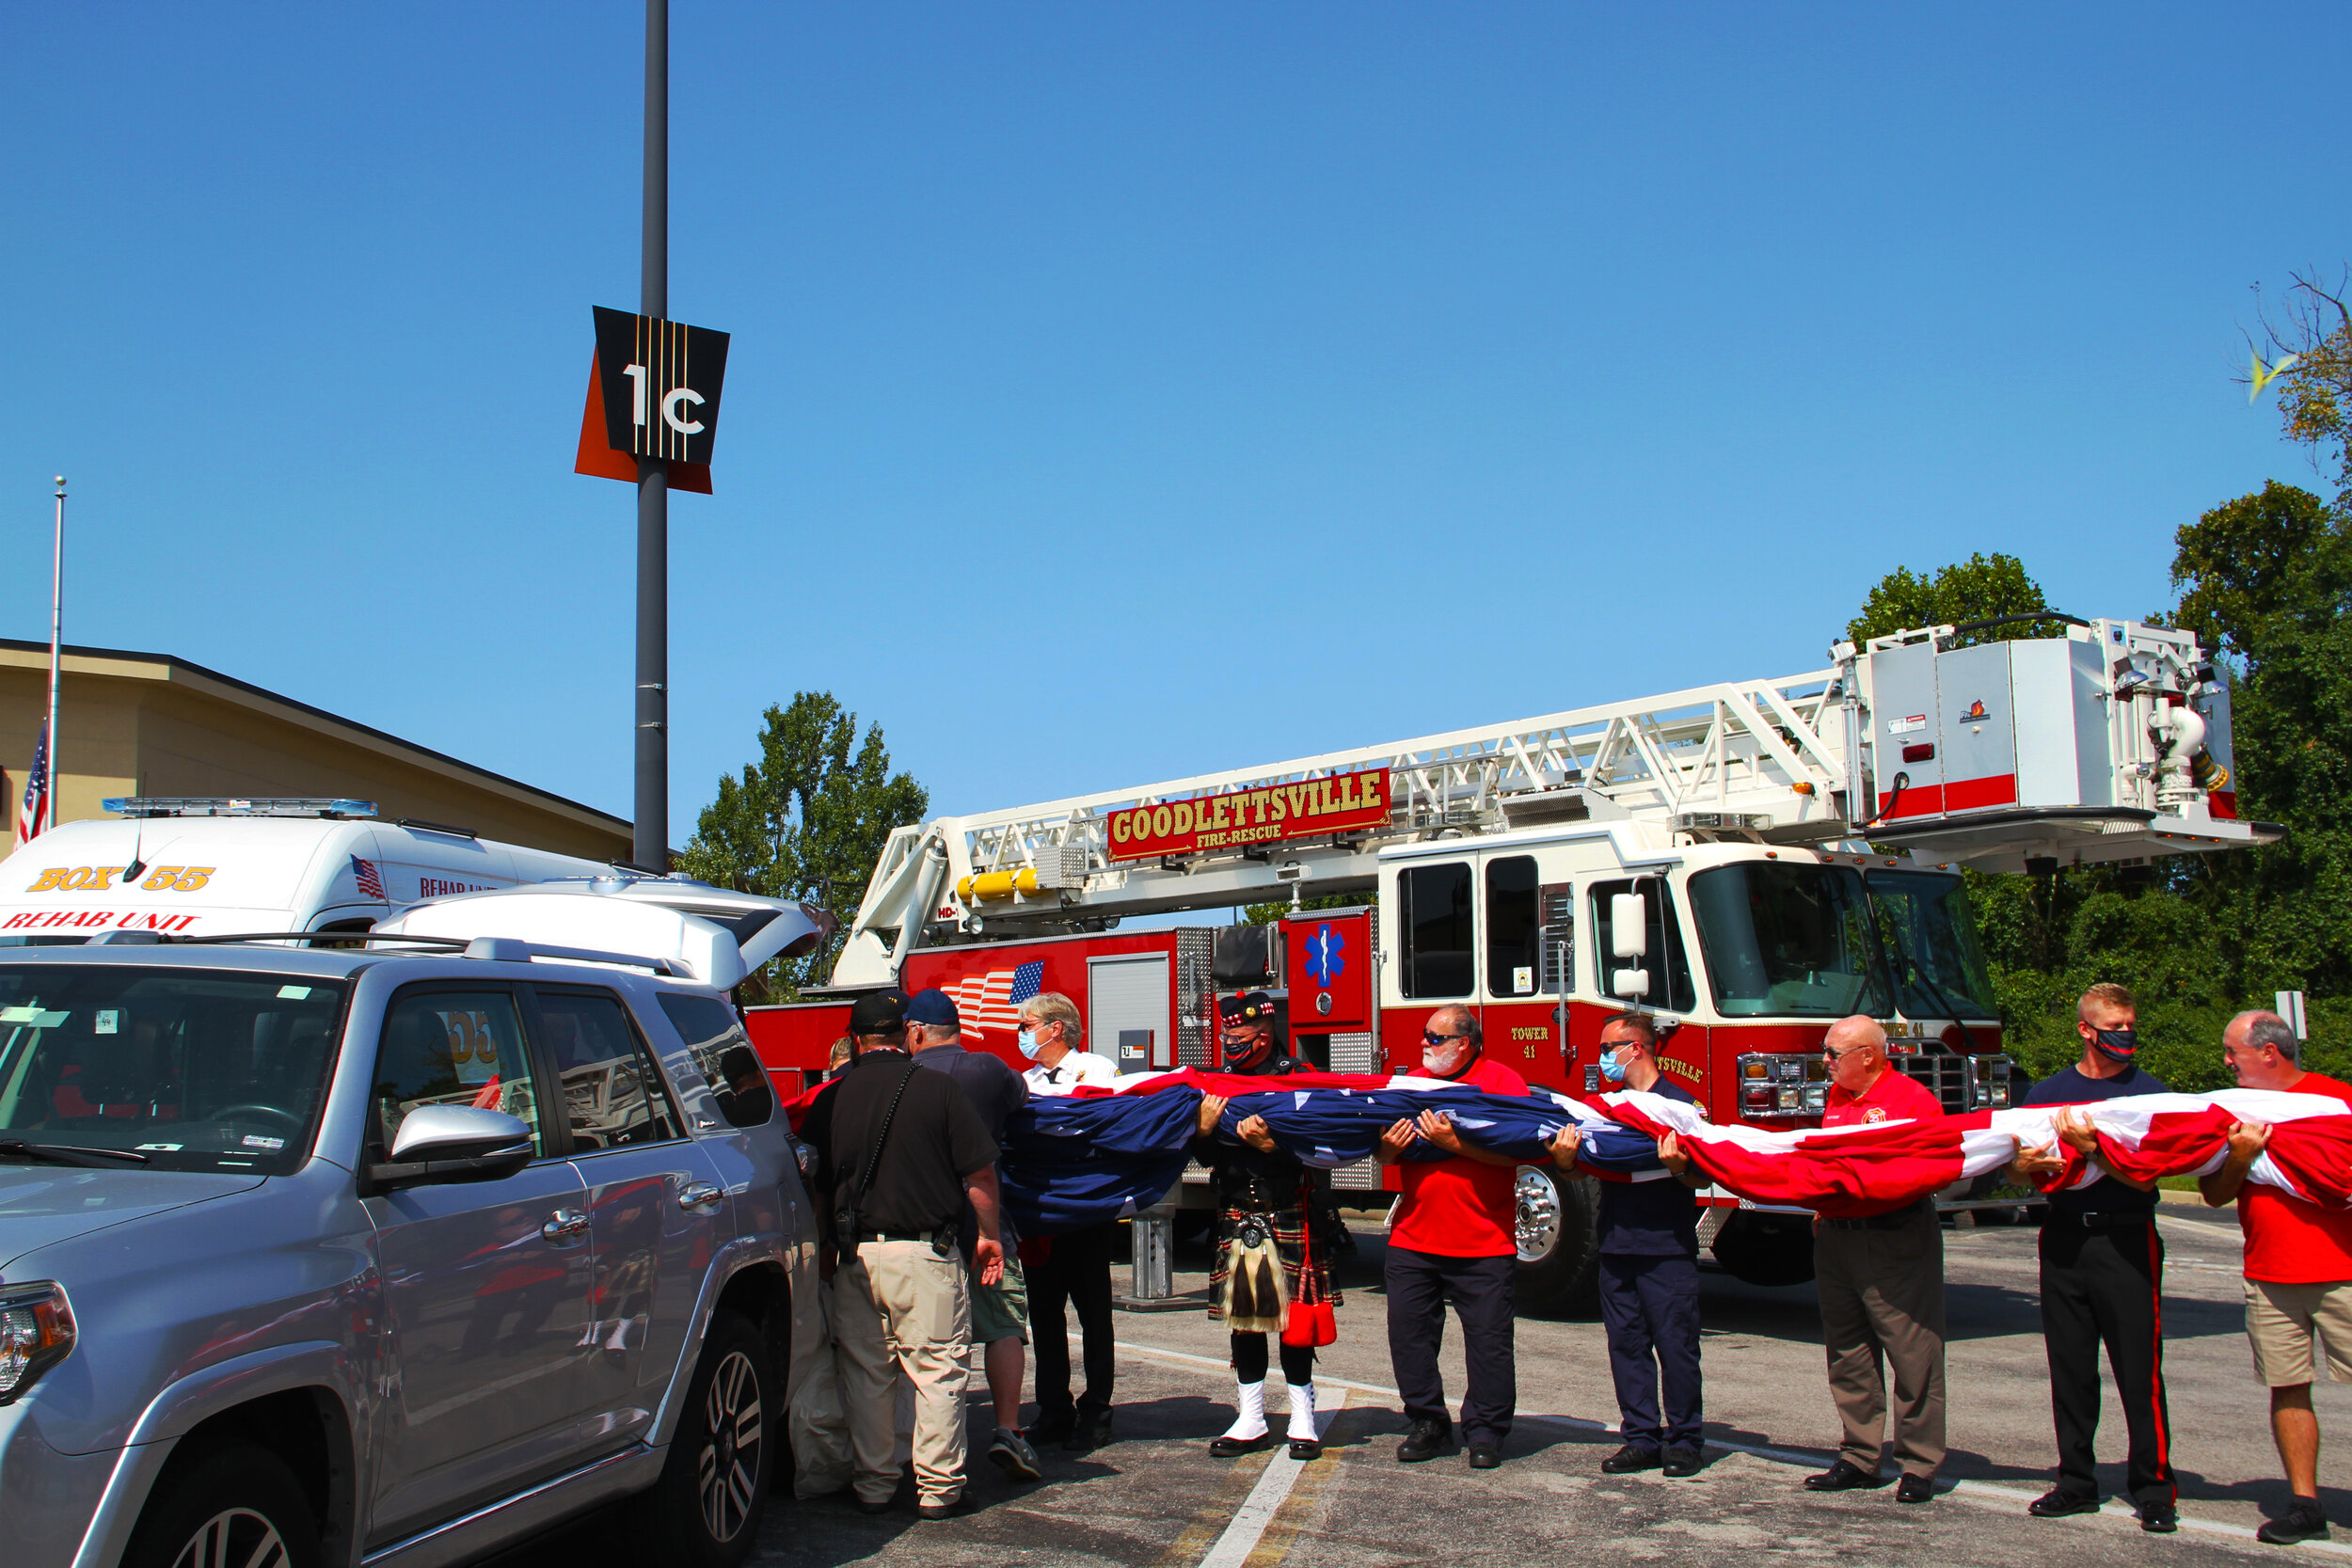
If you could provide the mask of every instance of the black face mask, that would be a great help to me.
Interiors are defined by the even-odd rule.
[[[2134,1061],[2137,1048],[2136,1032],[2131,1029],[2099,1030],[2094,1033],[2093,1047],[2107,1061],[2128,1065]]]

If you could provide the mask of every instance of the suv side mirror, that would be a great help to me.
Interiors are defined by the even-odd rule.
[[[506,1113],[462,1105],[426,1105],[410,1112],[402,1121],[388,1162],[371,1164],[365,1173],[370,1190],[380,1192],[409,1186],[499,1180],[521,1171],[534,1156],[532,1133],[528,1124]]]

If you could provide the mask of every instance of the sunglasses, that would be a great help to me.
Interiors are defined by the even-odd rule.
[[[1851,1047],[1841,1051],[1829,1048],[1825,1046],[1820,1053],[1828,1061],[1834,1064],[1846,1057],[1869,1048],[1858,1047]]]
[[[1467,1040],[1470,1037],[1466,1034],[1442,1035],[1424,1030],[1422,1039],[1426,1045],[1437,1046],[1458,1040]]]

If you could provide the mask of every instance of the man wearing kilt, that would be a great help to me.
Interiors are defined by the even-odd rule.
[[[1331,1223],[1314,1198],[1312,1178],[1302,1164],[1279,1150],[1261,1117],[1246,1117],[1235,1130],[1243,1144],[1223,1143],[1215,1133],[1227,1099],[1204,1096],[1193,1154],[1209,1168],[1217,1203],[1216,1261],[1210,1287],[1210,1316],[1226,1320],[1232,1336],[1232,1362],[1238,1384],[1236,1422],[1211,1444],[1211,1453],[1227,1458],[1255,1451],[1269,1435],[1264,1402],[1270,1336],[1279,1336],[1287,1302],[1341,1302],[1330,1281]],[[1278,1078],[1307,1069],[1306,1064],[1274,1050],[1274,1002],[1263,990],[1219,1000],[1224,1072]],[[1279,1357],[1290,1391],[1289,1452],[1294,1459],[1311,1460],[1322,1452],[1314,1408],[1313,1346],[1281,1343]]]

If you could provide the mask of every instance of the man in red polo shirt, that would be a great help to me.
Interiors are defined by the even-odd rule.
[[[1515,1413],[1514,1307],[1518,1161],[1464,1144],[1445,1116],[1430,1111],[1394,1122],[1381,1137],[1377,1159],[1395,1165],[1411,1144],[1423,1140],[1448,1152],[1444,1160],[1402,1162],[1403,1191],[1391,1227],[1385,1264],[1388,1331],[1394,1372],[1411,1431],[1396,1451],[1401,1463],[1425,1462],[1452,1446],[1452,1425],[1438,1360],[1449,1296],[1462,1323],[1467,1382],[1461,1421],[1470,1466],[1489,1469],[1497,1465]],[[1424,1026],[1422,1068],[1425,1075],[1502,1095],[1524,1096],[1528,1085],[1518,1074],[1483,1056],[1481,1028],[1470,1008],[1451,1005],[1433,1011]]]
[[[1805,1486],[1822,1492],[1885,1485],[1879,1469],[1883,1418],[1886,1413],[1885,1363],[1894,1370],[1894,1453],[1903,1474],[1896,1497],[1903,1504],[1928,1501],[1946,1449],[1945,1337],[1946,1310],[1940,1222],[1931,1196],[1895,1212],[1863,1218],[1816,1217],[1816,1287],[1823,1327],[1830,1386],[1844,1430],[1840,1455],[1829,1471],[1806,1478]],[[1822,1120],[1824,1128],[1940,1118],[1945,1112],[1934,1095],[1888,1064],[1884,1030],[1869,1017],[1856,1014],[1832,1025],[1823,1043],[1832,1079]]]
[[[2237,1200],[2243,1232],[2246,1323],[2258,1376],[2268,1386],[2273,1435],[2294,1495],[2289,1513],[2257,1529],[2261,1542],[2284,1544],[2328,1537],[2328,1525],[2318,1497],[2316,1468],[2321,1435],[2312,1400],[2314,1332],[2324,1344],[2331,1382],[2352,1381],[2352,1212],[2323,1208],[2245,1178],[2269,1140],[2270,1124],[2245,1120],[2231,1130],[2224,1164],[2199,1183],[2206,1203],[2217,1207]],[[2352,1102],[2352,1085],[2300,1069],[2298,1037],[2276,1013],[2259,1010],[2240,1013],[2224,1028],[2223,1053],[2241,1087],[2328,1097]]]

